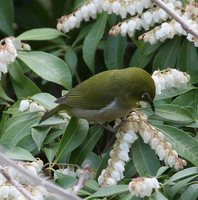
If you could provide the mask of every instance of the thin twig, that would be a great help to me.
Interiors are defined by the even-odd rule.
[[[53,184],[38,176],[36,176],[30,173],[16,164],[15,162],[11,160],[6,157],[5,152],[1,147],[0,150],[0,163],[5,164],[14,168],[24,175],[25,176],[29,177],[34,183],[35,185],[39,185],[45,187],[49,192],[54,193],[64,198],[64,199],[73,200],[83,200],[77,196],[73,193],[63,189],[60,187]]]
[[[161,8],[169,15],[179,23],[186,32],[191,34],[196,38],[198,38],[198,32],[192,29],[185,21],[186,20],[181,19],[183,18],[179,16],[176,12],[172,10],[168,7],[167,6],[162,0],[153,0],[153,1],[157,6]]]
[[[84,186],[85,182],[86,181],[88,176],[89,176],[90,170],[90,166],[88,165],[86,166],[82,169],[82,173],[80,173],[79,178],[77,185],[76,184],[73,188],[73,192],[77,194]]]
[[[0,171],[2,174],[7,180],[9,182],[15,187],[16,187],[16,189],[20,191],[28,200],[36,200],[26,189],[22,187],[22,185],[10,176],[4,168],[1,168]]]

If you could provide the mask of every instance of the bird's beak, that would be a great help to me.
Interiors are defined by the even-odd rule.
[[[154,104],[152,100],[149,100],[148,102],[153,112],[155,113],[155,109]]]

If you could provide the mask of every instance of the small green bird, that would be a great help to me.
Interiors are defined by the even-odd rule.
[[[54,102],[60,104],[53,109],[45,113],[43,117],[41,118],[40,123],[56,114],[62,110],[74,116],[79,118],[83,118],[89,121],[97,123],[101,123],[114,120],[122,117],[126,115],[136,106],[139,101],[144,101],[149,103],[154,112],[154,107],[153,100],[155,96],[155,84],[150,74],[142,69],[133,67],[124,69],[105,71],[97,74],[86,80],[70,90],[67,94],[59,98]]]

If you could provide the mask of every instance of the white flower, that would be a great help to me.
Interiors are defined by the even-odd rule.
[[[128,152],[124,151],[120,151],[118,155],[119,158],[124,161],[128,161],[129,159],[129,157]]]
[[[32,102],[29,107],[30,111],[31,112],[35,112],[40,111],[39,106],[37,103],[33,102]]]
[[[151,196],[153,189],[158,189],[159,187],[159,183],[156,178],[151,178],[137,177],[139,178],[132,179],[132,180],[129,184],[129,191],[132,192],[135,196],[139,196],[142,197],[149,196],[147,197]]]
[[[0,72],[5,73],[3,74],[7,73],[8,69],[7,68],[7,64],[3,63],[0,63]]]
[[[89,19],[89,10],[88,6],[85,5],[81,7],[81,11],[83,19],[86,21],[90,20]]]
[[[130,145],[126,142],[123,141],[119,146],[119,147],[121,150],[125,150],[125,151],[129,152]]]
[[[118,161],[114,163],[113,168],[118,171],[121,172],[123,172],[125,168],[124,167],[125,165],[124,161],[120,160],[118,160]]]
[[[121,17],[122,18],[126,18],[127,14],[127,10],[123,7],[120,7],[119,12],[119,13]]]
[[[143,9],[143,5],[142,2],[138,1],[135,1],[134,5],[135,3],[135,9],[137,13],[142,13]]]
[[[10,193],[10,186],[4,185],[0,187],[0,199],[7,199]]]
[[[133,4],[131,4],[127,6],[127,11],[129,14],[133,16],[134,14],[135,16],[135,8]]]
[[[114,178],[108,177],[106,180],[106,184],[109,185],[116,185],[117,184],[116,180],[112,179]]]
[[[118,12],[121,6],[119,2],[117,1],[115,1],[114,3],[113,1],[112,8],[113,13],[119,14],[118,13],[120,12]]]
[[[20,103],[19,110],[20,112],[24,112],[25,111],[29,108],[30,104],[28,100],[22,100]]]
[[[118,181],[122,179],[123,177],[123,173],[119,172],[121,171],[114,170],[111,172],[111,176],[114,180]]]
[[[68,23],[71,29],[73,29],[76,25],[77,20],[75,16],[70,16],[68,19]]]
[[[156,149],[157,145],[161,142],[160,141],[159,139],[154,137],[154,138],[151,139],[150,144],[151,142],[151,147],[152,149]]]
[[[128,30],[128,25],[125,21],[124,24],[123,22],[120,28],[120,32],[122,36],[125,36]]]

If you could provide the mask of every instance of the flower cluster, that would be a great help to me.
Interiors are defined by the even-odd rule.
[[[150,0],[136,0],[132,1],[128,0],[116,0],[112,1],[108,0],[92,0],[88,1],[81,7],[69,15],[63,16],[58,20],[57,29],[62,31],[64,32],[68,32],[73,29],[79,27],[82,21],[89,21],[91,18],[94,19],[96,18],[98,13],[105,12],[109,13],[107,14],[111,14],[113,13],[119,15],[123,18],[126,18],[127,14],[133,15],[136,13],[141,13],[143,10],[153,6],[153,5]]]
[[[5,38],[5,39],[0,41],[0,78],[1,80],[2,73],[6,74],[8,70],[7,68],[9,64],[15,60],[17,55],[17,51],[13,43],[13,41],[11,37],[7,37],[9,38]]]
[[[138,111],[133,111],[124,119],[125,120],[115,124],[118,128],[116,135],[116,140],[110,153],[110,158],[108,161],[108,166],[102,170],[101,174],[98,179],[98,183],[103,187],[109,186],[110,185],[114,185],[123,178],[123,173],[125,169],[125,163],[130,159],[128,154],[132,143],[136,141],[138,137],[136,133],[140,132],[139,133],[143,139],[144,143],[147,143],[155,152],[158,156],[161,161],[163,160],[167,166],[173,167],[177,170],[182,169],[186,166],[186,161],[178,157],[177,151],[173,150],[171,143],[167,142],[163,133],[154,127],[147,121],[147,116],[143,113]]]
[[[8,69],[8,65],[13,62],[14,62],[17,56],[17,50],[24,50],[29,51],[31,49],[29,45],[25,43],[23,43],[17,40],[13,37],[7,37],[0,41],[0,79],[1,81],[2,72],[3,74],[7,73]]]
[[[31,112],[46,111],[44,107],[40,105],[37,104],[37,103],[30,100],[23,100],[20,102],[19,111],[22,112],[27,111],[29,108],[30,113]]]
[[[155,178],[138,177],[139,178],[135,178],[133,179],[132,180],[129,184],[129,191],[136,196],[144,197],[149,196],[147,197],[151,196],[153,189],[159,189],[160,186],[158,180]]]
[[[172,167],[173,167],[177,170],[183,169],[186,165],[186,161],[178,157],[178,153],[173,149],[171,144],[167,141],[163,133],[154,127],[147,121],[147,117],[144,113],[138,112],[132,112],[128,118],[128,119],[136,128],[143,139],[144,143],[147,143],[155,152],[158,156],[160,161],[164,160],[165,165]]]
[[[180,70],[174,69],[169,68],[167,69],[162,71],[158,70],[153,72],[152,77],[155,83],[156,87],[156,94],[159,95],[161,94],[164,89],[173,88],[185,88],[189,82],[190,81],[190,77],[187,73],[179,71]]]
[[[113,146],[113,148],[110,153],[110,157],[111,157],[108,161],[108,165],[106,169],[102,170],[102,172],[98,179],[98,183],[103,187],[110,185],[114,185],[118,183],[117,182],[123,178],[123,174],[125,167],[125,161],[126,163],[129,159],[129,155],[128,154],[132,143],[134,143],[138,137],[137,136],[133,127],[129,124],[125,122],[120,122],[122,123],[121,127],[119,124],[118,127],[119,127],[116,136],[117,139]]]
[[[83,174],[85,174],[84,171],[85,173],[85,168],[86,170],[86,176],[87,174],[86,180],[89,179],[94,179],[95,175],[95,171],[92,168],[88,167],[80,168],[78,167],[76,171],[75,168],[75,167],[71,165],[67,165],[69,166],[66,168],[61,168],[54,171],[54,180],[58,179],[60,176],[61,175],[73,176],[72,177],[78,178]]]
[[[32,195],[35,199],[42,200],[46,197],[50,195],[49,194],[45,188],[41,186],[35,185],[34,184],[28,177],[24,177],[24,175],[20,174],[16,169],[12,167],[8,167],[7,165],[1,165],[1,169],[2,167],[8,173],[10,177],[15,180],[25,189]],[[18,191],[16,187],[10,184],[4,176],[0,173],[0,199],[14,199],[12,200],[18,199],[23,200],[27,199]],[[18,162],[17,165],[22,168],[28,171],[30,174],[38,176],[42,171],[43,163],[39,158],[35,161],[30,163],[31,162]]]

